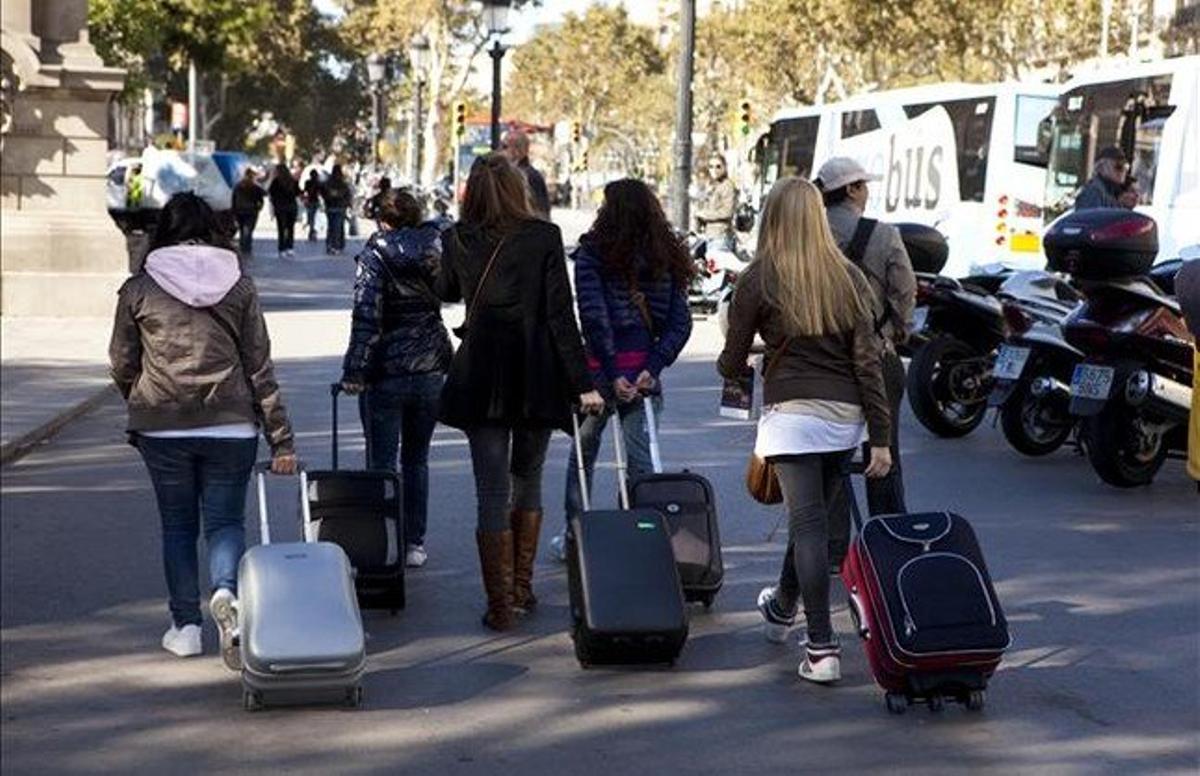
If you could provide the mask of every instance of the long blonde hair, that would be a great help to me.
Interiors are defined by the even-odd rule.
[[[756,260],[762,264],[762,279],[764,299],[781,314],[786,330],[792,335],[817,336],[847,331],[870,312],[854,278],[862,273],[844,257],[833,237],[819,190],[809,181],[799,177],[786,177],[775,183],[766,200],[758,242]]]

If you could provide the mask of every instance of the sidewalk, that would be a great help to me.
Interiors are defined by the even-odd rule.
[[[107,350],[111,321],[106,318],[6,318],[0,318],[0,455],[0,465],[9,463],[112,394],[112,385],[108,375]]]

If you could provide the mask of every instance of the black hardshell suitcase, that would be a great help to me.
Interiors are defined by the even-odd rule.
[[[648,396],[644,400],[654,474],[639,476],[632,482],[630,496],[634,508],[650,508],[663,513],[671,534],[674,556],[685,598],[688,602],[701,602],[706,608],[711,606],[723,583],[724,573],[715,494],[710,482],[703,476],[688,471],[663,473],[653,406]]]
[[[614,415],[619,487],[623,510],[591,510],[576,418],[575,439],[584,513],[570,522],[566,541],[572,630],[576,655],[581,665],[665,663],[674,664],[688,636],[687,615],[666,520],[656,509],[630,508],[625,480],[625,464],[619,418]]]
[[[405,565],[405,545],[400,477],[395,471],[341,470],[338,466],[338,397],[341,392],[341,385],[331,384],[332,407],[332,470],[310,470],[307,474],[309,507],[312,518],[312,540],[335,542],[344,549],[354,569],[356,592],[362,609],[386,609],[394,613],[406,606]]]

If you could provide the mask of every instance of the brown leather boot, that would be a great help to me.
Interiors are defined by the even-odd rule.
[[[533,593],[531,585],[543,514],[541,510],[512,510],[511,519],[514,547],[514,564],[513,607],[519,613],[527,613],[536,606],[537,600]]]
[[[497,631],[510,630],[514,624],[514,613],[512,607],[513,577],[513,531],[491,532],[476,531],[476,535],[484,587],[487,600],[487,609],[482,619],[484,626]]]

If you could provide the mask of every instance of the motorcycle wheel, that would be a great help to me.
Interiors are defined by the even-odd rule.
[[[1138,425],[1143,419],[1129,408],[1117,402],[1109,402],[1099,414],[1088,419],[1085,428],[1088,458],[1098,476],[1106,483],[1115,487],[1128,488],[1150,484],[1166,459],[1167,449],[1162,434],[1146,434]]]
[[[1021,380],[1013,394],[1000,409],[1000,425],[1006,440],[1017,452],[1034,457],[1047,455],[1057,450],[1069,439],[1074,424],[1069,415],[1048,405],[1031,393],[1031,380]]]
[[[987,392],[978,369],[972,367],[971,362],[980,360],[982,356],[965,343],[951,336],[941,335],[929,341],[914,354],[907,373],[907,390],[910,406],[919,422],[934,434],[947,438],[955,438],[967,435],[981,423],[987,411]],[[978,379],[978,385],[971,387],[963,384],[967,379]]]

